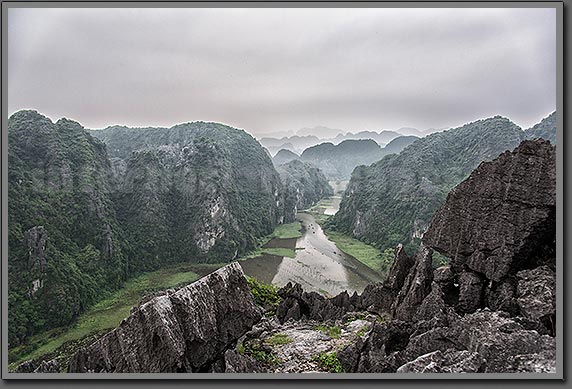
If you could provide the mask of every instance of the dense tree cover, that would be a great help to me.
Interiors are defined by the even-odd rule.
[[[64,325],[87,306],[95,301],[106,291],[118,287],[126,274],[123,235],[117,221],[110,194],[111,168],[102,143],[88,134],[78,123],[63,118],[55,123],[33,111],[21,111],[11,116],[8,123],[9,151],[8,188],[9,266],[9,344],[14,346],[38,330]]]
[[[555,111],[548,116],[532,127],[526,130],[525,131],[527,139],[543,138],[544,139],[549,140],[552,144],[556,145],[557,141],[556,127],[556,123],[557,117]]]
[[[99,131],[87,131],[75,122],[63,118],[55,123],[34,111],[20,111],[9,118],[9,319],[10,347],[17,345],[36,332],[68,324],[85,308],[118,287],[129,277],[167,264],[181,262],[229,261],[254,247],[259,237],[269,234],[284,217],[284,193],[280,177],[262,147],[246,132],[216,123],[194,122],[166,128],[131,129],[124,127],[113,127]]]
[[[273,162],[276,167],[294,160],[299,159],[299,155],[289,150],[285,149],[280,149],[272,159]]]
[[[385,148],[381,148],[373,139],[346,140],[336,145],[329,143],[324,143],[308,148],[301,154],[300,159],[304,161],[309,162],[320,168],[329,179],[348,179],[357,165],[369,165],[379,160],[384,156],[393,153],[398,153],[417,138],[412,136],[394,138]]]
[[[470,123],[461,127],[430,135],[415,141],[398,154],[389,155],[369,167],[362,166],[355,169],[341,203],[339,212],[331,219],[330,228],[352,235],[368,243],[373,244],[382,249],[390,248],[399,243],[406,245],[409,253],[417,245],[435,210],[441,205],[449,191],[462,180],[483,161],[492,160],[504,151],[514,149],[526,136],[525,132],[509,120],[499,116]]]
[[[281,165],[277,169],[285,188],[284,206],[286,211],[285,213],[286,221],[293,221],[298,210],[306,209],[315,204],[324,197],[333,195],[333,190],[325,176],[319,169],[308,163],[297,160],[293,160],[289,162]]]

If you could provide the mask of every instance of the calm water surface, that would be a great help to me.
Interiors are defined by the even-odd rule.
[[[312,215],[305,213],[300,213],[296,216],[302,223],[303,235],[296,239],[274,239],[269,242],[266,247],[275,247],[296,248],[296,258],[282,257],[265,254],[261,256],[242,261],[240,263],[245,273],[256,278],[265,283],[271,283],[281,287],[291,281],[299,283],[307,291],[313,291],[333,296],[346,289],[350,294],[356,291],[360,294],[367,284],[382,280],[380,275],[354,258],[344,253],[332,242],[327,237]]]

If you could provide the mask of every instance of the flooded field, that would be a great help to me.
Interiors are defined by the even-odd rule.
[[[254,277],[265,283],[271,283],[281,287],[291,281],[299,283],[307,291],[314,291],[331,297],[346,289],[350,294],[354,291],[361,293],[367,284],[381,280],[381,275],[371,269],[354,258],[344,253],[331,241],[327,237],[312,215],[308,213],[300,213],[296,216],[303,226],[303,235],[296,239],[273,239],[265,246],[276,248],[296,248],[296,258],[282,257],[265,254],[258,257],[245,260],[240,262],[246,274]]]

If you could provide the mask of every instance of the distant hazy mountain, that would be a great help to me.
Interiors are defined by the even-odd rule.
[[[532,127],[524,131],[528,139],[542,138],[548,140],[553,144],[556,145],[557,141],[556,136],[556,112],[554,112],[548,116]]]
[[[348,179],[357,165],[369,165],[377,161],[387,154],[398,153],[418,138],[410,136],[411,137],[397,137],[388,144],[386,148],[381,147],[373,139],[345,140],[336,145],[330,142],[323,143],[309,148],[304,151],[300,157],[300,159],[311,163],[320,168],[329,179]]]
[[[310,162],[321,169],[329,179],[343,179],[348,178],[355,167],[359,165],[368,165],[379,159],[381,155],[381,148],[374,140],[368,139],[366,140],[346,140],[337,145],[329,142],[320,144],[309,148],[305,150],[300,157],[303,161]]]
[[[415,128],[409,127],[403,127],[395,131],[399,133],[399,134],[408,136],[411,135],[419,137],[422,137],[426,135],[424,132],[419,130]]]
[[[322,139],[334,138],[339,134],[343,134],[344,131],[337,129],[333,129],[323,126],[317,126],[313,127],[306,127],[301,129],[297,131],[297,135],[302,136],[313,135],[318,137]]]
[[[404,148],[408,146],[415,141],[420,138],[416,136],[399,136],[390,142],[382,149],[383,153],[383,156],[390,154],[400,153]]]
[[[333,139],[327,140],[335,144],[337,144],[345,140],[349,140],[351,139],[355,140],[364,139],[371,139],[377,142],[381,146],[385,145],[392,140],[402,135],[403,134],[394,131],[384,130],[380,132],[370,131],[362,131],[355,133],[348,132],[347,134],[343,135],[341,134]]]
[[[291,161],[299,159],[299,155],[289,150],[285,149],[280,149],[277,153],[272,159],[273,162],[275,166],[279,166],[283,164],[291,162]]]
[[[270,151],[273,155],[281,149],[286,149],[297,153],[301,153],[305,149],[312,146],[317,145],[323,141],[314,135],[302,136],[295,135],[291,137],[277,138],[268,137],[260,138],[259,142]]]

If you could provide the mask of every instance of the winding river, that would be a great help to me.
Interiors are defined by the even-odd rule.
[[[273,239],[264,247],[279,247],[297,249],[295,258],[284,257],[266,254],[239,262],[245,273],[256,278],[265,283],[271,283],[280,287],[285,285],[289,282],[297,282],[307,291],[314,291],[327,296],[333,296],[345,290],[350,294],[356,291],[360,294],[367,284],[381,280],[381,276],[377,273],[351,256],[344,253],[331,241],[327,237],[322,229],[311,214],[301,212],[296,216],[302,225],[302,237],[292,239]],[[334,214],[338,209],[331,209],[339,206],[339,202],[334,198],[333,206],[327,210],[327,214]]]

